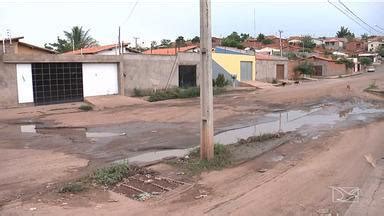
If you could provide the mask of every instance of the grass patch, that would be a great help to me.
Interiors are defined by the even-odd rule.
[[[182,160],[177,161],[172,164],[178,166],[181,168],[186,171],[188,171],[192,174],[195,174],[210,170],[219,170],[224,168],[230,165],[231,163],[231,154],[227,146],[219,144],[215,144],[214,149],[214,158],[211,160],[201,160],[200,157],[200,148],[198,148],[190,152],[189,157],[188,159]]]
[[[265,133],[267,134],[262,134],[257,136],[253,136],[246,139],[240,139],[238,142],[238,144],[245,144],[250,143],[261,142],[273,139],[280,138],[282,134],[280,133]]]
[[[85,191],[87,188],[83,182],[71,182],[64,185],[59,189],[59,193],[77,193]]]
[[[151,89],[142,89],[134,88],[133,92],[133,96],[136,97],[142,97],[149,96],[155,92]]]
[[[124,178],[129,176],[131,172],[131,170],[128,164],[127,163],[123,163],[121,164],[115,164],[109,167],[102,168],[97,170],[93,173],[92,178],[97,183],[106,186],[112,186],[123,180]]]
[[[199,97],[200,95],[200,88],[198,87],[192,87],[188,88],[173,88],[161,90],[156,91],[149,95],[148,101],[152,102],[166,100],[171,99],[186,98]],[[217,87],[213,89],[214,91],[214,95],[221,94],[225,92],[225,88]]]
[[[87,104],[84,104],[80,106],[79,109],[83,111],[89,111],[93,110],[93,107]]]

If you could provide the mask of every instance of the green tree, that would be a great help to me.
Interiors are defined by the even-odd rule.
[[[338,64],[344,64],[347,69],[353,68],[354,66],[354,65],[353,61],[345,58],[339,58],[337,61]]]
[[[368,41],[369,35],[366,33],[365,33],[361,35],[361,39],[365,41]]]
[[[384,57],[384,46],[379,46],[381,47],[378,47],[377,51],[380,56],[383,57]]]
[[[359,60],[361,64],[361,65],[366,66],[368,66],[372,64],[372,59],[367,57],[363,57],[359,59]]]
[[[191,40],[192,44],[196,44],[200,42],[200,40],[199,36],[196,36]]]
[[[339,31],[336,34],[337,37],[340,38],[353,38],[355,37],[354,33],[351,32],[347,27],[341,26]]]
[[[98,45],[97,41],[89,34],[90,30],[91,29],[85,30],[87,31],[83,30],[83,27],[75,26],[69,31],[64,31],[64,35],[65,37],[66,38],[62,39],[59,37],[57,38],[57,42],[53,43],[49,43],[49,45],[45,45],[46,48],[55,50],[60,53],[66,52],[70,51],[74,49],[77,50],[77,49],[86,48]]]
[[[306,61],[306,62],[300,64],[295,67],[294,70],[295,72],[299,72],[300,74],[304,74],[309,75],[313,74],[314,70],[314,65],[311,63]]]
[[[157,48],[157,42],[155,41],[151,41],[151,49],[156,48]]]
[[[259,42],[263,42],[261,41],[265,40],[265,35],[261,33],[259,35],[258,33],[257,40]]]
[[[242,41],[241,37],[237,32],[233,32],[222,40],[222,45],[224,46],[240,48],[240,49],[244,47],[241,45],[241,41]]]
[[[316,47],[316,45],[313,41],[312,37],[310,36],[305,36],[302,40],[302,41],[304,48],[312,49]]]
[[[217,77],[215,81],[215,79],[213,79],[213,86],[216,87],[224,87],[230,84],[228,80],[225,79],[224,75],[220,73]]]
[[[240,34],[241,42],[243,42],[251,37],[249,36],[251,35],[244,33],[242,33]]]
[[[163,47],[171,47],[171,40],[167,39],[162,39],[160,42],[160,46]]]
[[[185,40],[183,36],[180,36],[175,40],[176,44],[177,47],[181,47],[184,46],[186,41]]]
[[[274,42],[270,39],[264,39],[263,41],[262,39],[262,44],[266,45],[271,44]]]

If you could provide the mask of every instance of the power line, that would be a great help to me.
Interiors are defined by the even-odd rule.
[[[362,25],[357,21],[354,19],[347,13],[343,10],[328,0],[328,4],[329,3],[333,6],[338,10],[341,12],[357,24],[364,29],[371,33],[371,30],[367,29],[366,27]]]
[[[131,9],[131,10],[127,17],[122,24],[123,25],[124,24],[129,20],[133,13],[139,1],[140,0],[136,0],[136,1]]]
[[[381,33],[381,32],[377,30],[370,25],[362,19],[355,13],[342,2],[340,1],[342,0],[338,0],[339,3],[346,9],[355,17],[370,28],[371,29],[372,29],[377,32]]]
[[[383,28],[376,24],[375,26],[380,29],[384,31],[384,28]]]

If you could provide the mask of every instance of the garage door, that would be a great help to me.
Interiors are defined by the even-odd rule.
[[[118,87],[117,64],[107,64],[92,63],[88,64],[83,64],[83,76],[84,96],[92,96],[118,94]]]
[[[33,94],[32,75],[31,64],[17,64],[17,76],[18,102],[21,103],[26,103],[33,102]]]
[[[32,66],[33,96],[34,101],[36,105],[40,105],[49,104],[69,102],[80,101],[84,100],[83,99],[82,70],[81,63],[33,63]]]
[[[284,65],[282,64],[277,64],[276,67],[276,79],[279,80],[284,80]]]
[[[240,75],[240,81],[243,81],[252,80],[252,62],[241,61],[240,64],[240,70],[241,68]]]

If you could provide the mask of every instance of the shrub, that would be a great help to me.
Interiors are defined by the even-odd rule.
[[[384,57],[384,46],[380,46],[382,47],[379,47],[377,51],[380,56],[383,57]]]
[[[87,104],[84,104],[80,106],[79,109],[83,111],[89,111],[93,110],[93,107]]]
[[[82,184],[84,183],[79,182],[76,182],[72,183],[68,183],[64,185],[64,186],[59,189],[59,193],[78,193],[83,191],[87,188]]]
[[[135,97],[142,97],[151,95],[153,92],[153,90],[151,89],[144,89],[134,88],[133,95]]]
[[[355,67],[354,66],[354,65],[353,61],[345,58],[341,58],[337,60],[337,63],[340,64],[345,64],[345,66],[347,69]]]
[[[115,164],[109,167],[99,169],[94,172],[92,178],[99,184],[107,186],[112,186],[121,181],[126,177],[128,177],[131,172],[130,173],[130,168],[127,163],[124,163],[120,164]]]
[[[225,79],[224,75],[223,74],[219,74],[216,79],[217,80],[213,80],[213,86],[216,87],[224,87],[228,85],[229,85],[229,81]]]
[[[366,57],[363,57],[359,59],[360,63],[365,66],[368,66],[372,64],[372,60],[370,58]]]
[[[231,164],[231,154],[227,146],[220,144],[215,144],[214,147],[214,158],[210,160],[200,160],[200,148],[198,148],[194,150],[190,153],[190,157],[189,161],[185,164],[187,169],[193,173],[196,173],[201,172],[205,170],[216,170],[221,169]]]
[[[297,55],[296,54],[292,52],[289,52],[284,55],[290,60],[294,60],[298,59]]]
[[[309,75],[313,74],[314,70],[314,66],[313,64],[308,62],[303,62],[305,63],[302,63],[295,67],[294,70],[295,72],[299,72],[300,74],[304,74]]]
[[[200,95],[200,88],[198,87],[192,87],[188,88],[172,88],[164,90],[159,90],[155,92],[154,92],[149,96],[148,101],[152,102],[166,100],[170,99],[185,98],[199,97]],[[222,88],[218,87],[213,89],[214,96],[215,95],[220,94],[226,91],[225,90],[224,88]]]

